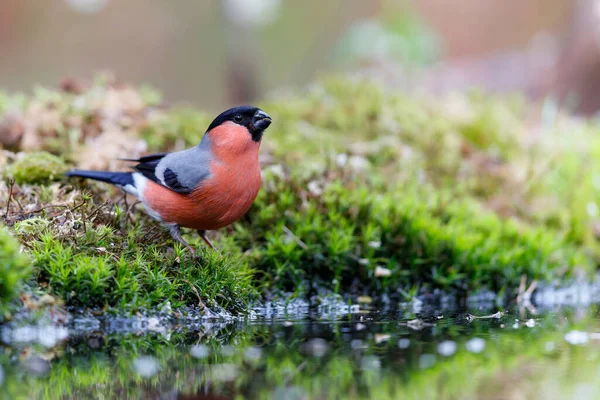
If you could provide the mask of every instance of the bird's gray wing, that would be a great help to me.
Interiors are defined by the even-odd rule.
[[[165,154],[159,154],[143,157],[139,159],[140,163],[133,168],[147,178],[168,188],[176,192],[187,194],[199,187],[201,183],[211,175],[210,166],[211,154],[207,139],[202,141],[200,145],[189,149],[177,152]]]

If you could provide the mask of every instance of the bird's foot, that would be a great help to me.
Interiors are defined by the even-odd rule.
[[[216,250],[215,247],[206,235],[206,231],[204,230],[198,230],[198,233],[200,236],[204,241],[211,249]]]
[[[172,225],[170,229],[170,233],[173,239],[182,244],[183,246],[187,248],[189,252],[193,255],[195,255],[196,251],[191,245],[184,240],[181,234],[180,227],[177,225]]]

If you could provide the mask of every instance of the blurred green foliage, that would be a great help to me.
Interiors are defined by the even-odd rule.
[[[28,279],[31,273],[31,262],[29,258],[20,251],[20,244],[11,234],[5,226],[0,225],[0,320],[4,318],[4,313],[8,311],[8,305],[18,294],[23,284],[23,280]]]

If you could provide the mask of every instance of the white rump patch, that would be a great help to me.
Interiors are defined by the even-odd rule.
[[[147,213],[154,219],[162,222],[163,221],[159,214],[151,208],[146,202],[143,196],[148,179],[140,173],[135,172],[132,174],[135,186],[134,188],[132,185],[127,185],[123,188],[126,192],[131,194],[137,197],[143,204],[145,208]]]

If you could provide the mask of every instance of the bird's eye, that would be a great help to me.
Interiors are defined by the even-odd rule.
[[[240,114],[236,115],[235,114],[234,121],[234,122],[239,123],[240,123],[244,120],[243,119],[242,115],[238,115]]]

